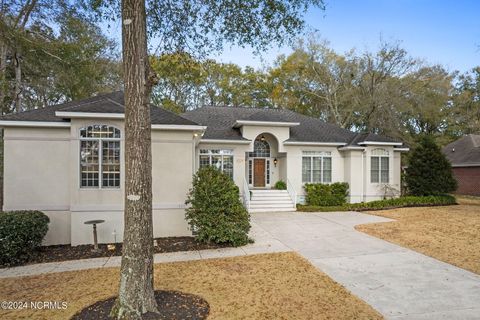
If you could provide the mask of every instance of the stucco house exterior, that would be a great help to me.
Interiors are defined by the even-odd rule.
[[[213,165],[232,177],[239,189],[246,207],[252,212],[264,211],[295,210],[295,204],[304,201],[303,184],[310,182],[347,182],[350,187],[349,202],[359,202],[380,199],[385,195],[385,185],[400,190],[400,153],[408,150],[400,141],[373,134],[359,134],[285,109],[265,109],[230,107],[205,107],[180,115],[152,106],[153,206],[154,237],[191,235],[184,217],[185,200],[192,181],[192,176],[200,166]],[[123,230],[124,176],[124,101],[122,92],[115,92],[81,100],[0,117],[0,125],[4,130],[4,210],[42,210],[51,220],[45,244],[80,244],[91,243],[91,227],[83,223],[88,220],[102,219],[106,222],[98,226],[99,242],[122,241]],[[271,190],[276,182],[282,180],[289,186],[285,191]]]
[[[467,195],[480,196],[480,135],[469,134],[449,144],[442,149],[443,152],[452,165],[452,169],[454,176],[458,183],[458,186],[456,192],[458,194]]]

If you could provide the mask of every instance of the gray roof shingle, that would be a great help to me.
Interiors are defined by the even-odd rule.
[[[390,142],[400,142],[389,137],[368,133],[355,133],[332,124],[285,109],[275,108],[268,109],[241,107],[205,107],[187,112],[180,116],[164,109],[151,105],[151,116],[152,124],[199,125],[207,126],[207,130],[203,138],[208,139],[233,140],[244,140],[239,128],[234,128],[235,122],[239,120],[274,122],[294,122],[300,124],[290,128],[290,137],[289,142],[327,142],[344,143],[350,146],[354,146],[363,141]],[[124,95],[122,91],[116,91],[81,100],[68,102],[39,109],[1,116],[0,121],[32,121],[55,122],[68,122],[70,119],[63,119],[55,115],[55,111],[72,112],[99,113],[124,113]]]
[[[480,135],[469,134],[451,143],[444,147],[442,151],[448,159],[449,159],[453,166],[480,166]]]
[[[110,93],[98,95],[94,97],[55,105],[40,109],[31,110],[23,112],[5,115],[0,117],[0,121],[34,121],[57,122],[67,122],[70,120],[60,118],[55,115],[55,111],[70,112],[103,113],[124,113],[124,96],[122,91],[119,91]],[[193,121],[189,120],[171,112],[161,108],[151,105],[151,118],[152,124],[163,124],[186,125],[198,125]]]
[[[203,138],[208,139],[242,140],[243,138],[239,129],[234,127],[236,120],[243,120],[273,122],[296,122],[301,124],[290,128],[290,139],[287,141],[306,142],[333,142],[344,143],[348,145],[356,145],[360,142],[365,141],[390,142],[398,142],[398,140],[383,136],[374,134],[363,134],[355,133],[332,124],[285,109],[265,109],[242,107],[205,107],[184,113],[182,116],[207,127],[207,130]]]

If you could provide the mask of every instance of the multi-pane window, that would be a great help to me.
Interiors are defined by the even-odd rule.
[[[269,185],[270,183],[270,160],[266,160],[266,184]]]
[[[80,186],[85,187],[120,188],[120,130],[114,127],[105,125],[92,125],[84,128],[80,129]]]
[[[254,141],[254,152],[249,152],[249,157],[253,158],[254,157],[260,157],[264,158],[266,157],[270,157],[270,147],[269,143],[266,140],[258,139]]]
[[[389,152],[384,149],[373,149],[371,157],[371,183],[389,183]]]
[[[250,185],[253,184],[253,160],[249,159],[251,160],[248,160],[248,174],[249,180],[248,182]]]
[[[233,179],[233,150],[208,149],[200,149],[199,164],[200,168],[207,166],[212,166],[222,171],[226,174]]]
[[[331,152],[304,151],[302,155],[302,183],[330,183],[332,180],[332,163]]]

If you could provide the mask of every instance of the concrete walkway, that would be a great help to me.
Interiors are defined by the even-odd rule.
[[[268,233],[258,226],[253,225],[251,231],[251,236],[255,239],[255,243],[245,246],[237,248],[226,248],[203,250],[166,253],[154,254],[154,263],[198,260],[202,259],[219,258],[250,255],[253,254],[282,252],[290,251],[292,250],[278,240],[272,238]],[[0,269],[0,278],[28,276],[51,273],[98,268],[119,267],[121,262],[121,256],[116,256],[112,257],[87,259],[35,264],[17,267]]]
[[[276,239],[302,255],[318,268],[376,309],[388,319],[402,320],[427,319],[443,320],[452,319],[480,319],[480,276],[462,269],[354,230],[354,226],[360,224],[392,221],[385,218],[359,213],[351,212],[349,213],[271,213],[255,214],[253,220],[255,224]]]

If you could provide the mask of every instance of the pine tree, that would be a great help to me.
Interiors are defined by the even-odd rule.
[[[424,134],[419,140],[418,144],[409,155],[409,162],[405,178],[407,185],[408,192],[413,195],[422,196],[444,194],[455,191],[457,187],[457,183],[453,176],[450,163],[432,137]]]

